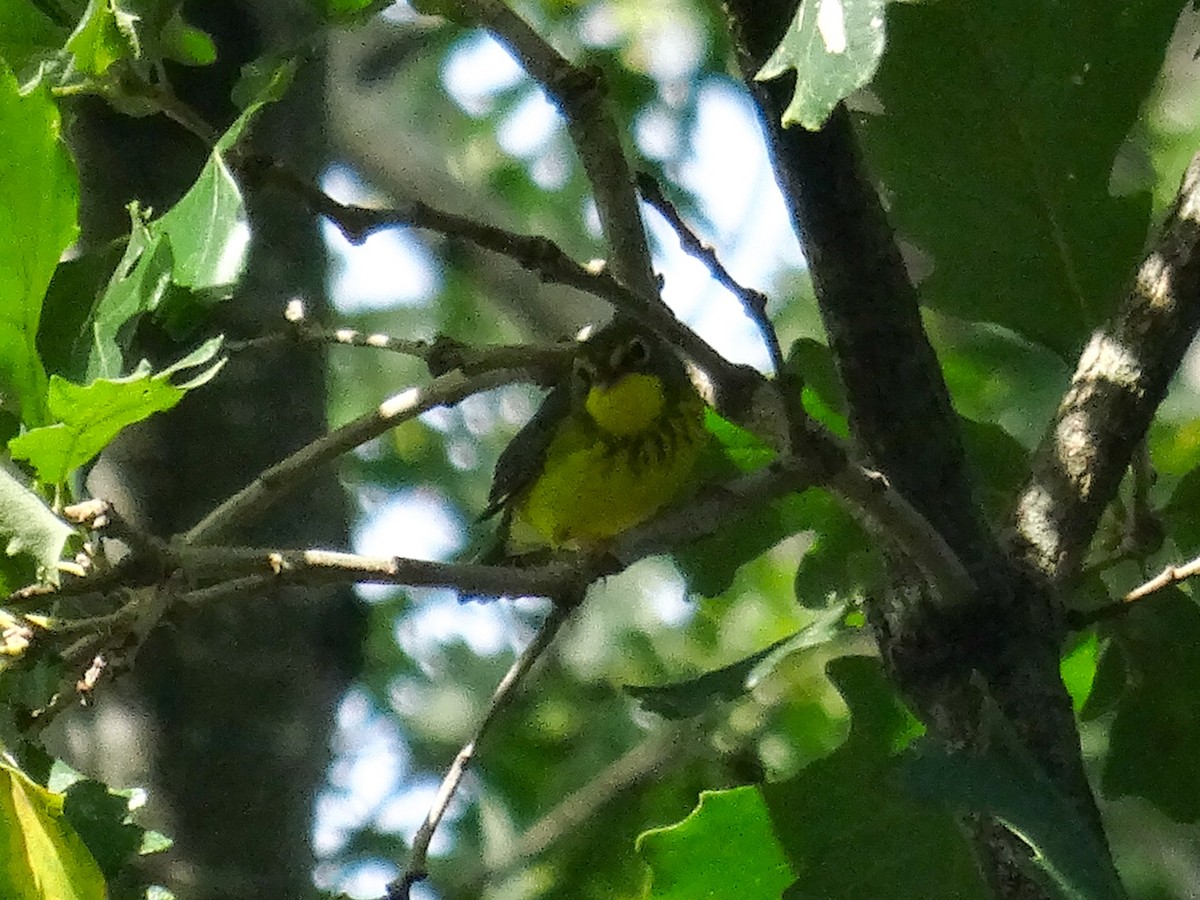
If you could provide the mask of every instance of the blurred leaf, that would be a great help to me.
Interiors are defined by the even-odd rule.
[[[0,57],[22,81],[32,73],[26,68],[33,65],[37,59],[49,56],[60,49],[67,34],[66,29],[53,21],[34,3],[27,0],[13,0],[13,2],[0,3]]]
[[[5,840],[0,845],[0,896],[14,900],[90,900],[104,900],[107,895],[104,880],[95,860],[63,814],[63,797],[36,784],[16,769],[0,761],[0,822],[4,823]]]
[[[1122,900],[1127,897],[1109,861],[1107,850],[1099,844],[1091,829],[1016,740],[1009,725],[995,709],[986,755],[952,753],[931,739],[920,740],[901,762],[905,783],[921,797],[945,805],[959,813],[982,812],[994,817],[1032,847],[1031,865],[1046,875],[1063,897],[1073,900]]]
[[[343,25],[348,25],[363,21],[371,17],[377,12],[391,5],[391,0],[309,0],[309,4],[328,22]],[[414,4],[414,9],[427,14],[442,14],[438,11],[425,9],[423,4]],[[452,0],[444,0],[448,4],[452,4]]]
[[[828,642],[843,633],[847,606],[843,605],[827,611],[807,626],[738,661],[687,680],[664,685],[627,685],[622,688],[647,710],[669,719],[685,719],[704,713],[716,703],[736,699],[750,690],[781,660],[791,654]]]
[[[946,382],[960,418],[998,426],[1025,448],[1035,447],[1046,424],[1054,414],[1071,374],[1061,357],[1043,345],[1031,342],[1008,328],[985,322],[970,322],[930,310],[922,317],[937,348]],[[971,455],[975,449],[968,444],[967,451]]]
[[[802,398],[805,411],[816,421],[824,425],[842,438],[848,437],[847,407],[843,389],[832,354],[826,345],[810,338],[803,338],[794,342],[789,348],[785,364],[785,370],[801,379],[803,386]]]
[[[744,511],[738,519],[716,533],[674,552],[674,556],[688,582],[690,589],[705,596],[718,596],[730,587],[738,570],[744,563],[756,558],[785,538],[807,527],[820,528],[820,522],[813,522],[810,513],[819,505],[818,492],[810,491],[799,495],[790,495],[765,505]]]
[[[1071,0],[1049,6],[1030,0],[1000,6],[949,0],[934,4],[892,4],[888,17],[888,48],[871,88],[883,112],[860,117],[860,131],[868,160],[882,183],[893,223],[933,268],[920,287],[926,303],[969,320],[998,322],[1071,358],[1078,351],[1091,327],[1112,310],[1141,251],[1148,223],[1149,197],[1112,197],[1108,189],[1113,160],[1161,66],[1165,47],[1183,3],[1178,0],[1151,0],[1099,7],[1088,0]],[[1101,65],[1099,61],[1117,59],[1121,65]]]
[[[1029,472],[1028,453],[1020,443],[998,424],[973,421],[960,416],[958,420],[964,446],[976,483],[980,486],[979,497],[985,510],[993,520],[1000,520],[1011,508],[1018,490],[1023,484]]]
[[[1193,822],[1200,818],[1200,740],[1200,657],[1200,609],[1178,589],[1166,589],[1131,606],[1118,627],[1117,639],[1129,680],[1110,730],[1108,751],[1104,763],[1102,786],[1106,797],[1133,795],[1144,797],[1177,822]]]
[[[29,557],[36,564],[36,577],[40,582],[57,585],[58,581],[57,563],[62,559],[66,541],[74,532],[69,525],[54,514],[39,497],[14,478],[6,468],[0,466],[0,541],[4,541],[5,557]],[[7,593],[24,584],[19,581],[7,585]],[[9,574],[7,565],[5,569],[6,581]]]
[[[862,595],[872,586],[878,583],[881,576],[880,563],[872,542],[858,524],[831,495],[811,491],[813,540],[798,565],[794,580],[794,591],[797,602],[810,609],[824,609],[833,599],[849,600]]]
[[[1200,507],[1200,467],[1189,472],[1180,480],[1168,501],[1161,511],[1161,517],[1169,535],[1177,547],[1189,553],[1200,552],[1200,517],[1195,513]]]
[[[51,415],[58,420],[55,424],[33,429],[11,440],[8,447],[15,458],[29,461],[45,484],[62,484],[72,472],[92,459],[124,428],[151,415],[174,407],[188,391],[207,383],[223,367],[224,359],[213,361],[223,341],[219,337],[210,340],[176,363],[155,374],[144,360],[133,374],[119,379],[98,379],[83,387],[54,375],[50,382],[49,403]],[[175,383],[172,378],[196,367],[205,367],[185,382]]]
[[[773,833],[771,818],[758,787],[746,786],[729,790],[701,792],[699,806],[685,819],[676,825],[645,832],[638,839],[637,848],[651,870],[644,897],[648,900],[691,900],[701,897],[718,900],[776,900],[782,890],[795,881],[795,876]]]
[[[920,733],[921,727],[898,701],[875,660],[864,657],[844,657],[830,661],[827,671],[851,710],[851,731],[844,744],[829,756],[811,764],[790,780],[761,787],[774,823],[774,831],[799,878],[784,898],[845,898],[886,897],[892,900],[981,900],[988,896],[954,817],[913,800],[896,782],[896,755]]]
[[[148,852],[157,852],[170,846],[170,841],[159,834],[147,831],[132,822],[130,816],[133,807],[141,798],[140,791],[111,791],[105,784],[89,779],[79,779],[66,788],[63,814],[87,847],[105,877],[111,880],[137,857]]]
[[[773,449],[750,431],[726,419],[710,407],[705,410],[705,427],[715,438],[724,457],[733,463],[737,470],[743,472],[754,471],[770,463],[776,455]]]
[[[783,115],[783,126],[798,124],[812,131],[822,127],[836,105],[855,91],[869,83],[877,67],[885,45],[884,18],[885,0],[802,0],[781,42],[754,78],[765,81],[779,77],[792,69],[797,72],[793,96]]]
[[[846,413],[846,403],[843,389],[832,354],[827,345],[810,338],[802,338],[793,342],[789,348],[785,362],[785,367],[787,371],[800,376],[806,388],[811,388],[828,408],[844,417]]]
[[[22,97],[13,73],[0,61],[0,174],[0,278],[0,393],[18,401],[23,422],[34,426],[45,422],[47,377],[37,353],[36,340],[45,292],[61,254],[77,237],[78,181],[73,160],[62,139],[58,111],[46,87],[39,86]]]

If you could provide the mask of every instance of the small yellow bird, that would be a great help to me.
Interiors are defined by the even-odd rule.
[[[601,550],[612,538],[645,521],[685,493],[710,436],[704,426],[705,406],[681,361],[665,344],[619,319],[583,342],[569,381],[554,388],[533,417],[506,448],[498,461],[484,519],[503,511],[497,544],[482,557],[484,562],[497,562],[544,550]]]

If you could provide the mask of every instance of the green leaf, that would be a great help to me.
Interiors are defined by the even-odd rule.
[[[1102,781],[1103,792],[1110,797],[1134,795],[1147,799],[1175,821],[1194,822],[1200,819],[1200,733],[1200,695],[1195,688],[1200,682],[1200,612],[1194,602],[1177,589],[1166,589],[1131,606],[1121,622],[1119,634],[1104,656],[1118,648],[1129,681],[1111,725]]]
[[[0,4],[0,57],[22,81],[31,73],[27,67],[32,68],[39,59],[49,57],[61,48],[67,31],[53,21],[32,2],[24,0],[11,0]]]
[[[141,854],[144,830],[130,821],[131,804],[140,792],[111,792],[105,784],[89,779],[81,779],[66,789],[63,807],[64,815],[88,848],[106,878],[113,879],[132,859]]]
[[[219,149],[209,159],[193,186],[155,225],[164,238],[170,242],[174,262],[172,282],[193,292],[219,293],[229,290],[239,277],[244,265],[246,241],[244,208],[241,192]]]
[[[185,22],[179,10],[175,10],[164,26],[161,34],[162,52],[164,57],[186,65],[195,66],[207,66],[215,62],[217,57],[216,47],[211,36],[202,30]]]
[[[734,468],[742,472],[753,471],[767,465],[775,458],[776,454],[772,448],[750,431],[726,419],[710,407],[705,411],[705,429],[714,436],[724,458],[733,463]]]
[[[99,298],[124,256],[123,247],[114,243],[59,263],[47,291],[37,341],[37,347],[46,371],[80,382],[86,379],[92,340],[92,318]],[[114,346],[113,352],[119,361],[120,357]]]
[[[38,496],[14,478],[7,469],[0,467],[0,540],[4,543],[5,556],[10,559],[19,557],[31,560],[35,567],[35,576],[39,581],[50,584],[58,584],[58,563],[63,557],[64,548],[73,531],[69,525],[54,514]],[[8,592],[28,582],[18,577],[17,582],[8,584]],[[5,567],[6,580],[10,580],[10,570]]]
[[[75,30],[69,38],[65,48],[72,56],[74,68],[85,77],[98,78],[106,74],[113,65],[127,56],[137,56],[140,52],[129,14],[121,13],[115,5],[106,0],[89,0],[88,5]]]
[[[99,379],[83,387],[54,375],[50,384],[50,413],[59,420],[55,424],[31,430],[8,442],[14,458],[30,461],[42,482],[59,485],[76,469],[92,459],[125,427],[176,405],[186,392],[211,380],[224,364],[223,359],[210,363],[220,349],[221,338],[213,338],[180,361],[157,373],[144,361],[132,375],[116,379]],[[173,383],[173,376],[200,366],[207,366],[186,383]]]
[[[993,816],[1029,845],[1033,851],[1031,863],[1057,887],[1063,897],[1073,900],[1124,900],[1126,896],[1106,853],[1088,826],[1019,744],[997,709],[990,727],[991,735],[986,756],[950,752],[933,740],[921,740],[905,758],[902,765],[906,783],[917,795],[945,805],[961,813],[976,812]]]
[[[968,320],[998,322],[1073,359],[1092,327],[1114,308],[1140,255],[1148,223],[1149,197],[1111,197],[1108,188],[1114,160],[1162,63],[1165,48],[1183,3],[1178,0],[1151,0],[1099,6],[1089,0],[1046,3],[1030,0],[999,4],[947,0],[935,4],[892,4],[888,17],[888,48],[871,88],[881,112],[860,116],[860,134],[867,158],[887,194],[890,219],[930,272],[921,285],[924,302]]]
[[[701,897],[711,900],[775,900],[796,878],[772,830],[772,822],[759,789],[751,785],[723,791],[704,791],[695,810],[678,824],[645,832],[638,838],[637,849],[651,870],[644,897],[650,900],[694,900]]]
[[[120,376],[125,369],[124,352],[140,317],[152,311],[167,331],[177,337],[184,337],[216,302],[229,297],[244,268],[248,235],[241,193],[219,149],[214,152],[194,184],[175,206],[156,221],[147,223],[136,205],[131,205],[131,234],[125,253],[91,317],[92,346],[86,373],[87,379]]]
[[[231,98],[240,109],[248,111],[279,100],[285,95],[293,80],[300,62],[294,58],[270,54],[255,59],[241,67],[238,80],[231,91]]]
[[[107,287],[98,300],[90,315],[91,344],[83,380],[118,376],[125,371],[124,351],[127,347],[141,315],[157,308],[170,285],[172,259],[169,243],[163,241],[162,235],[154,231],[135,202],[130,204],[131,230],[124,255],[114,271]]]
[[[845,657],[831,661],[827,671],[851,710],[851,731],[845,742],[831,755],[812,764],[788,781],[762,786],[776,834],[799,880],[783,896],[789,899],[886,897],[890,900],[983,900],[988,896],[954,818],[913,799],[898,783],[896,756],[922,729],[896,698],[875,660],[863,657]]]
[[[707,672],[694,678],[665,685],[626,685],[623,689],[645,709],[669,719],[687,719],[706,711],[716,703],[735,699],[745,694],[782,660],[794,653],[826,643],[845,632],[846,605],[842,605],[829,610],[805,627],[732,664]]]
[[[1060,672],[1064,685],[1071,697],[1074,710],[1080,715],[1089,700],[1096,680],[1098,663],[1100,656],[1100,643],[1094,629],[1075,634],[1069,648],[1060,661]]]
[[[1176,545],[1188,552],[1196,552],[1200,547],[1200,516],[1196,516],[1196,510],[1200,508],[1200,468],[1195,468],[1181,478],[1161,512],[1162,518],[1168,533]]]
[[[0,277],[0,393],[18,400],[22,420],[28,425],[43,424],[46,413],[46,374],[37,353],[36,342],[43,300],[60,255],[77,237],[78,182],[74,163],[62,139],[58,110],[45,87],[38,86],[22,97],[12,72],[0,61],[0,171]]]
[[[1029,471],[1028,454],[1024,447],[1001,426],[991,422],[978,422],[959,416],[958,420],[965,451],[979,490],[979,499],[987,512],[996,520],[1001,519],[1011,508],[1018,489],[1023,485]]]
[[[784,126],[798,124],[812,131],[822,127],[837,103],[871,81],[885,46],[884,16],[885,0],[802,0],[780,44],[755,76],[756,80],[769,80],[779,77],[794,68],[796,80],[792,99],[784,112],[782,121]]]
[[[860,596],[880,581],[880,563],[871,541],[858,524],[830,495],[812,492],[810,527],[814,529],[813,541],[798,565],[794,581],[794,591],[797,602],[811,610],[827,607],[832,599],[849,600]]]
[[[107,894],[104,880],[95,860],[63,814],[63,798],[36,784],[16,769],[0,761],[0,821],[5,825],[0,831],[0,895],[11,900],[43,900],[50,897],[60,900],[104,900]]]
[[[812,511],[820,502],[818,492],[810,491],[800,495],[793,495],[743,511],[735,526],[724,528],[675,552],[674,556],[688,582],[690,589],[705,596],[717,597],[729,588],[739,567],[762,554],[785,538],[808,527],[819,528],[821,523],[813,521]]]

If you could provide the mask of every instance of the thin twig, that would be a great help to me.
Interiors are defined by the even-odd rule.
[[[414,837],[409,863],[403,874],[388,887],[387,900],[408,900],[412,886],[427,877],[426,864],[430,842],[449,804],[456,792],[480,744],[501,712],[511,704],[520,685],[533,666],[548,648],[577,604],[568,602],[554,605],[532,640],[498,684],[486,709],[469,740],[462,746],[444,777],[426,818]]]
[[[423,388],[410,388],[384,401],[373,411],[311,442],[263,472],[244,488],[223,502],[180,538],[186,544],[210,543],[230,528],[264,512],[309,478],[316,470],[344,453],[433,408],[455,404],[470,395],[528,377],[528,370],[522,369],[495,370],[470,377],[457,370],[445,374]]]
[[[468,375],[501,368],[526,368],[532,373],[543,373],[536,380],[546,383],[552,383],[569,370],[570,362],[578,351],[579,342],[565,341],[543,346],[525,344],[473,347],[442,334],[432,341],[400,338],[381,333],[367,333],[347,328],[330,328],[310,321],[292,312],[293,301],[289,306],[286,326],[280,330],[245,340],[226,342],[225,349],[233,354],[299,344],[318,344],[348,346],[383,350],[420,359],[426,363],[436,377],[458,368]]]
[[[524,832],[498,863],[488,867],[491,873],[503,873],[521,861],[536,856],[555,843],[563,836],[575,831],[616,797],[667,768],[679,765],[707,748],[702,737],[712,723],[705,717],[700,716],[680,723],[670,723],[635,746],[607,766],[580,788],[565,798]]]
[[[1119,617],[1127,613],[1133,604],[1164,589],[1200,574],[1200,556],[1182,565],[1169,565],[1158,574],[1125,594],[1119,601],[1088,610],[1072,611],[1069,618],[1071,626],[1076,629],[1081,629],[1105,620]]]
[[[609,302],[616,310],[663,337],[713,378],[731,385],[750,380],[763,381],[759,374],[728,362],[714,348],[679,321],[665,304],[648,302],[644,296],[626,286],[603,266],[583,266],[576,262],[552,240],[538,236],[521,235],[415,201],[401,207],[371,208],[341,203],[285,167],[263,156],[244,159],[241,169],[248,179],[271,184],[303,200],[308,208],[336,225],[352,243],[360,243],[374,232],[399,225],[410,226],[469,241],[485,249],[507,256],[545,281],[566,285]],[[729,417],[741,421],[736,412]]]
[[[398,557],[372,557],[337,551],[319,550],[177,545],[172,548],[172,559],[190,582],[203,583],[216,578],[223,582],[239,577],[254,576],[289,584],[366,583],[453,588],[468,596],[556,596],[594,574],[586,556],[580,555],[533,566],[507,566],[466,563],[448,563]]]
[[[611,254],[611,265],[617,280],[631,289],[648,306],[661,305],[633,178],[615,121],[607,109],[602,73],[595,67],[580,68],[570,62],[502,0],[461,0],[464,10],[510,50],[533,80],[539,83],[562,114],[592,190],[602,233]]]
[[[1122,598],[1122,602],[1127,604],[1134,602],[1173,584],[1179,583],[1200,573],[1200,556],[1180,566],[1168,566],[1156,576],[1130,591]]]
[[[675,232],[683,249],[690,255],[701,261],[709,270],[714,279],[737,298],[748,316],[760,331],[769,353],[773,370],[777,375],[783,371],[784,360],[777,333],[767,314],[767,296],[760,291],[743,286],[735,280],[721,262],[713,247],[705,243],[689,228],[676,208],[666,197],[657,181],[647,173],[638,172],[637,183],[643,198],[663,216]]]

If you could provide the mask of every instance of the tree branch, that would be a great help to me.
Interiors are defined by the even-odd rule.
[[[1019,495],[1014,518],[1016,551],[1055,582],[1064,583],[1076,574],[1104,509],[1115,496],[1119,483],[1167,390],[1170,382],[1200,324],[1200,153],[1186,170],[1177,198],[1155,244],[1139,268],[1133,286],[1113,318],[1095,332],[1081,356],[1070,387],[1034,455],[1031,476]]]
[[[602,74],[595,68],[579,69],[564,57],[501,0],[460,0],[464,8],[514,54],[531,78],[538,82],[562,114],[593,191],[601,229],[612,256],[611,267],[618,281],[630,288],[646,305],[661,305],[632,174],[615,123],[605,105]]]
[[[778,377],[782,372],[784,361],[777,333],[767,314],[767,296],[760,291],[744,287],[735,280],[721,262],[715,250],[703,241],[689,228],[676,208],[667,198],[658,183],[648,174],[638,173],[637,181],[639,189],[644,199],[662,215],[675,232],[683,249],[689,254],[700,261],[708,268],[714,279],[738,299],[748,316],[758,329],[767,347],[774,372]]]
[[[469,377],[457,369],[443,375],[424,388],[410,388],[387,399],[374,410],[312,442],[263,472],[250,484],[226,500],[179,538],[186,543],[211,543],[229,529],[261,514],[293,491],[319,468],[346,452],[433,408],[456,403],[472,394],[530,377],[527,369],[501,369]]]
[[[550,645],[571,613],[582,599],[582,594],[555,604],[533,638],[496,687],[488,706],[468,741],[461,748],[444,776],[427,816],[414,837],[409,863],[402,875],[388,886],[386,900],[409,900],[412,886],[427,877],[426,864],[428,849],[434,833],[459,786],[480,744],[498,717],[511,703],[525,677]]]
[[[809,261],[822,317],[847,395],[852,435],[867,459],[949,544],[975,582],[976,590],[958,607],[937,603],[911,558],[892,556],[889,588],[868,606],[869,619],[894,681],[940,740],[969,751],[985,749],[989,738],[972,681],[976,672],[1029,751],[1104,845],[1103,829],[1083,768],[1070,702],[1058,675],[1058,645],[1064,628],[1055,597],[1046,584],[1011,563],[975,501],[957,421],[936,356],[923,329],[917,297],[881,203],[860,162],[847,112],[840,106],[819,132],[782,128],[781,119],[791,94],[788,78],[758,83],[753,78],[782,35],[796,4],[762,0],[727,0],[743,75],[760,108],[776,172]],[[973,816],[969,821],[986,876],[999,896],[1026,899],[1047,895],[1019,863],[1030,851],[1021,839],[996,821]]]

